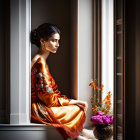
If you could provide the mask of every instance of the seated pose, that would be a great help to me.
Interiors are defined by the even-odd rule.
[[[69,99],[65,96],[61,94],[55,81],[51,75],[47,64],[46,65],[46,60],[50,53],[56,53],[59,46],[60,32],[60,30],[54,25],[47,23],[41,24],[38,28],[31,31],[31,42],[36,45],[39,49],[38,53],[36,54],[32,60],[31,65],[31,120],[32,122],[41,123],[54,126],[63,137],[65,140],[69,138],[75,138],[79,136],[80,132],[83,128],[83,124],[84,124],[86,118],[85,113],[87,109],[87,104],[86,102],[77,100]]]

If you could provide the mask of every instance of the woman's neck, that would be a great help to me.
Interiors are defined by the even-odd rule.
[[[39,50],[38,53],[42,58],[44,58],[45,61],[48,57],[50,53],[49,51],[45,52],[41,50]]]

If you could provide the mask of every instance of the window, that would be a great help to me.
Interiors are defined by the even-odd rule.
[[[10,9],[10,59],[9,57],[10,63],[10,77],[9,75],[10,81],[10,106],[9,104],[10,109],[9,124],[23,125],[21,124],[31,125],[30,120],[30,69],[31,51],[30,42],[31,20],[31,1],[24,1],[18,0],[13,3],[11,0]],[[68,40],[65,44],[70,43],[69,47],[67,48],[66,53],[70,53],[68,60],[72,62],[69,67],[71,72],[69,76],[74,77],[69,84],[73,92],[72,97],[77,99],[86,100],[89,102],[91,94],[91,88],[88,87],[89,83],[92,78],[92,37],[92,10],[93,6],[92,4],[92,0],[84,1],[80,1],[70,0],[69,3],[72,6],[68,6],[68,13],[73,16],[69,16],[68,21],[63,20],[63,22],[67,22],[66,27],[63,27],[63,23],[60,21],[59,25],[62,25],[63,35],[61,38],[64,38],[65,42],[65,33],[68,35],[66,39]],[[64,59],[66,54],[60,51],[60,56]],[[63,29],[70,27],[68,34],[67,34],[67,30]],[[90,125],[90,120],[91,119],[87,120],[87,125]],[[66,48],[68,46],[64,46],[60,49]],[[89,117],[91,110],[89,108]],[[85,26],[85,30],[83,30],[83,26]],[[85,94],[86,91],[90,94]],[[39,22],[45,22],[44,20]],[[85,22],[85,17],[86,19],[87,22]],[[50,18],[52,17],[46,16]],[[66,5],[61,5],[64,6]],[[72,38],[67,38],[70,37]],[[84,61],[84,66],[83,64]]]
[[[38,1],[25,1],[17,0],[17,1],[9,5],[10,9],[9,21],[10,25],[10,29],[9,30],[10,34],[9,43],[10,41],[9,64],[10,68],[9,69],[10,76],[9,77],[10,81],[9,83],[10,89],[9,107],[10,117],[9,124],[25,124],[30,125],[30,101],[31,97],[30,92],[30,63],[33,53],[37,50],[33,50],[32,46],[32,56],[31,55],[30,33],[31,29],[35,28],[40,24],[44,22],[50,22],[55,23],[61,26],[62,30],[62,47],[60,51],[53,59],[55,60],[59,57],[57,55],[59,55],[61,63],[60,61],[58,65],[53,66],[50,64],[50,70],[52,66],[52,74],[55,73],[58,79],[64,64],[66,68],[65,76],[60,80],[55,82],[62,84],[61,81],[64,82],[68,79],[69,80],[65,84],[66,89],[61,87],[64,93],[68,93],[68,97],[76,98],[81,100],[85,100],[90,103],[90,98],[92,94],[92,89],[88,86],[90,81],[93,77],[93,70],[94,66],[93,58],[95,54],[93,48],[96,38],[93,39],[94,35],[93,32],[95,33],[95,27],[93,27],[93,24],[95,16],[94,10],[95,6],[92,0],[71,0],[67,1],[70,4],[65,7],[66,1],[62,0],[61,5],[62,10],[59,16],[55,17],[55,15],[51,16],[51,14],[44,7],[43,15],[36,10],[36,6]],[[91,125],[90,120],[91,113],[90,104],[89,105],[89,109],[87,113],[87,120],[86,125],[89,126]],[[55,72],[54,67],[59,67],[61,64],[60,70],[57,74]],[[64,9],[67,13],[64,19],[61,15]],[[102,31],[96,30],[99,34],[100,36]],[[32,20],[31,17],[33,11],[35,17],[32,16]],[[1,121],[1,123],[9,123],[8,122]],[[67,60],[63,61],[64,58],[67,58]],[[61,21],[58,17],[62,17]],[[51,59],[47,60],[51,63]],[[44,0],[44,3],[48,1]],[[97,56],[101,58],[101,55]],[[51,5],[51,1],[49,1]],[[64,56],[68,55],[68,57]],[[101,20],[100,23],[101,26]]]

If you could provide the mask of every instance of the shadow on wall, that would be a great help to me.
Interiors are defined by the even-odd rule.
[[[58,85],[60,91],[70,98],[71,96],[71,71],[71,62],[72,64],[71,57],[71,48],[72,50],[70,43],[70,33],[71,29],[70,20],[71,11],[70,8],[71,8],[70,4],[70,0],[62,0],[60,1],[56,0],[50,1],[52,0],[39,0],[41,1],[36,0],[32,0],[31,3],[31,29],[35,29],[36,28],[43,23],[47,22],[52,23],[58,26],[58,28],[60,28],[61,33],[60,46],[56,54],[50,54],[50,55],[47,60],[47,63],[49,66],[50,71],[55,80]],[[36,53],[38,50],[38,48],[36,46],[32,45],[31,50],[31,57],[33,57]]]

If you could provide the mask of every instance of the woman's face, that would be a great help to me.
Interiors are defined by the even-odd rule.
[[[60,35],[57,33],[53,34],[47,41],[43,41],[43,46],[42,44],[43,48],[43,51],[48,51],[53,53],[57,53],[56,52],[59,46]]]

